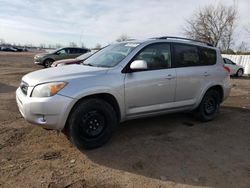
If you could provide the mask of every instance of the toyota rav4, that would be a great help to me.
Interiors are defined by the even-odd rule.
[[[54,129],[64,131],[73,143],[80,149],[87,149],[99,147],[108,141],[111,137],[115,127],[121,122],[131,119],[183,111],[193,111],[201,121],[212,121],[218,114],[221,103],[228,97],[231,87],[229,69],[225,66],[219,50],[209,44],[189,39],[174,37],[161,37],[140,41],[136,40],[112,44],[96,53],[81,64],[35,71],[24,76],[19,87],[16,92],[16,101],[22,116],[29,122],[48,129]]]

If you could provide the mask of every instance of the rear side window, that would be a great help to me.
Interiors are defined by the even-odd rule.
[[[81,53],[86,53],[90,50],[84,49],[79,49],[79,53],[83,54]]]
[[[70,51],[71,54],[76,54],[80,53],[79,50],[81,49],[75,48],[71,48]]]
[[[174,44],[174,52],[175,66],[178,67],[200,66],[213,65],[216,63],[216,51],[212,49],[201,47],[189,45],[178,44]]]
[[[198,47],[194,46],[178,44],[175,44],[174,47],[174,56],[176,67],[183,67],[194,66],[198,66],[200,64],[199,53]]]
[[[201,65],[212,65],[216,64],[216,51],[212,49],[200,47],[200,61]]]
[[[88,52],[88,50],[86,49],[75,48],[71,48],[70,51],[71,54],[82,54]]]

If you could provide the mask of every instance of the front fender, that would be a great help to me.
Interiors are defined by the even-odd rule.
[[[73,95],[75,96],[71,98],[75,99],[71,102],[74,104],[69,105],[72,107],[67,115],[68,116],[70,112],[73,107],[78,101],[82,99],[93,95],[102,94],[107,94],[112,95],[115,99],[118,105],[120,112],[121,120],[122,122],[125,118],[125,114],[124,99],[124,93],[122,90],[122,88],[116,88],[116,89],[103,86],[98,86],[100,87],[92,87],[91,89],[89,88],[83,89]]]

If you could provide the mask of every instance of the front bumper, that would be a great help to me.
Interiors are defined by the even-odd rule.
[[[30,93],[33,88],[29,88],[27,96],[21,91],[20,86],[16,91],[16,101],[20,112],[25,119],[26,120],[31,123],[36,124],[42,127],[50,129],[62,130],[67,120],[68,115],[74,103],[74,99],[65,96],[59,95],[58,94],[51,97],[38,98],[34,97],[29,97]]]
[[[38,65],[42,65],[43,63],[39,61],[34,61],[34,64]]]
[[[34,59],[34,64],[41,65],[43,64],[43,58],[35,56]]]

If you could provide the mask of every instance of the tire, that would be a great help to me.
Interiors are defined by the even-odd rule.
[[[46,59],[43,64],[45,68],[47,68],[51,67],[51,66],[54,61],[55,60],[50,59]]]
[[[236,74],[237,77],[239,77],[243,76],[244,72],[243,73],[243,69],[239,69]]]
[[[105,144],[112,136],[113,131],[117,124],[117,117],[115,112],[112,106],[108,103],[102,100],[98,99],[86,99],[78,104],[73,110],[69,118],[68,125],[68,134],[69,138],[74,145],[80,150],[87,149],[91,149],[99,147]]]
[[[208,90],[204,96],[198,108],[197,107],[197,111],[196,115],[198,119],[204,122],[210,121],[216,118],[219,112],[220,106],[220,96],[218,92],[219,91],[213,90]]]

